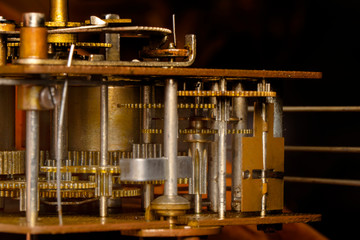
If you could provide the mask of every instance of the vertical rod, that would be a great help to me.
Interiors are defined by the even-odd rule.
[[[261,210],[261,216],[265,216],[266,214],[267,191],[267,181],[266,177],[267,161],[267,131],[263,130],[262,135],[262,157],[263,167],[261,179],[262,181],[262,189]],[[263,102],[262,105],[261,113],[264,124],[266,124],[267,120],[267,109],[266,102]]]
[[[194,179],[194,189],[195,187],[194,195],[195,199],[194,200],[194,212],[197,214],[201,213],[202,205],[202,196],[200,190],[200,180],[201,176],[200,167],[200,154],[202,154],[202,152],[199,153],[200,143],[191,143],[196,146],[192,147],[194,148],[195,154],[193,155],[195,160],[194,169],[195,176]]]
[[[102,85],[101,88],[101,97],[100,95],[101,100],[100,111],[101,111],[100,122],[101,141],[100,154],[100,167],[104,167],[108,165],[108,88],[106,85]],[[102,217],[106,217],[107,215],[107,197],[101,194],[100,199],[100,216]],[[105,179],[101,179],[102,182]]]
[[[177,165],[176,163],[178,146],[177,145],[178,124],[177,101],[177,81],[173,79],[167,79],[165,88],[164,125],[164,155],[168,158],[165,169],[166,175],[166,180],[164,188],[164,195],[177,195],[178,191],[177,186]]]
[[[210,156],[209,161],[208,192],[208,196],[210,203],[210,210],[214,212],[218,212],[218,145],[218,138],[219,138],[217,134],[215,134],[214,139],[214,141],[210,143]],[[215,116],[215,120],[211,122],[211,124],[210,128],[218,130],[218,126],[219,122],[217,116],[217,110],[215,109],[211,109],[210,112],[210,117],[214,118]],[[219,91],[219,86],[218,82],[214,82],[212,85],[211,90],[214,91]],[[216,97],[211,97],[210,99],[211,103],[216,105],[217,101]]]
[[[151,202],[154,198],[154,186],[151,184],[144,184],[143,188],[142,197],[142,201],[143,207],[145,210],[150,206]],[[142,113],[142,129],[149,129],[151,128],[151,124],[152,110],[149,108],[143,108]],[[143,104],[147,104],[151,103],[152,95],[152,87],[148,85],[146,85],[142,87],[143,91],[142,92],[142,100]],[[145,144],[150,144],[151,142],[151,134],[146,133],[142,133],[142,142]],[[158,156],[154,156],[152,157],[156,157]],[[153,153],[156,154],[156,152]]]
[[[66,131],[64,125],[65,111],[68,85],[68,81],[66,80],[63,87],[62,91],[62,95],[60,105],[58,118],[56,120],[57,122],[56,137],[55,158],[57,166],[56,178],[57,184],[57,205],[58,211],[59,223],[61,226],[63,222],[62,219],[62,215],[61,194],[61,170],[60,172],[62,162],[66,157],[66,153],[64,156],[64,148],[66,144],[66,138],[62,137],[66,134],[65,131]]]
[[[110,48],[106,48],[106,60],[111,61],[120,61],[120,34],[116,33],[106,33],[105,36],[105,41],[106,43],[110,43],[113,46]],[[120,16],[117,14],[106,14],[105,17],[105,19],[120,19]]]
[[[234,211],[240,212],[241,208],[241,196],[242,174],[242,168],[241,170],[242,162],[242,138],[245,134],[233,134],[232,151],[232,182],[231,193],[232,199],[231,206]],[[234,125],[234,129],[247,129],[247,103],[246,98],[242,97],[234,97],[233,100],[233,116],[239,119]],[[243,91],[242,83],[238,83],[234,90],[237,91]]]
[[[58,22],[67,22],[68,20],[68,0],[50,0],[50,17],[51,21]]]
[[[26,219],[28,224],[32,226],[35,225],[38,215],[38,179],[39,157],[39,112],[34,110],[28,110],[26,113],[26,182],[27,186],[26,191]]]
[[[220,99],[219,109],[218,113],[219,113],[219,126],[218,157],[218,191],[219,197],[218,208],[219,218],[221,219],[225,218],[226,208],[226,143],[227,123],[226,118],[227,110],[226,101],[225,97]],[[225,79],[222,79],[220,85],[221,91],[226,91],[226,83]]]

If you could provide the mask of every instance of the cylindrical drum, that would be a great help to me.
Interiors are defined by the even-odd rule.
[[[68,129],[69,151],[100,151],[100,87],[69,87],[68,120]],[[140,99],[139,95],[140,91],[138,87],[119,87],[109,86],[108,89],[108,151],[132,151],[132,143],[138,143],[140,135],[140,111],[136,109],[121,108],[121,104],[134,103],[139,103]]]

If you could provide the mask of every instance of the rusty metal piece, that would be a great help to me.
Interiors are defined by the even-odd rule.
[[[143,57],[152,58],[162,58],[181,57],[183,58],[191,56],[190,55],[190,51],[186,49],[180,49],[173,48],[169,49],[150,49],[144,50],[141,52],[141,56]]]

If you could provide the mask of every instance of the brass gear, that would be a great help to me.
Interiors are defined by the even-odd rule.
[[[0,151],[0,175],[20,174],[24,174],[25,172],[25,151]]]
[[[218,132],[218,130],[214,129],[179,129],[179,134],[217,134]],[[252,129],[228,129],[227,132],[227,134],[250,134],[253,132]],[[142,129],[142,133],[147,134],[163,134],[163,129]]]
[[[138,103],[132,104],[134,103],[129,103],[127,104],[118,104],[117,107],[120,108],[139,109],[159,109],[164,108],[164,104],[160,103],[146,104]],[[195,104],[189,103],[191,104],[185,103],[181,103],[177,105],[179,109],[212,109],[216,108],[216,105],[214,104]]]
[[[94,166],[64,166],[59,170],[63,173],[94,173],[92,174],[99,173],[103,173],[120,174],[120,167],[118,166],[108,166],[104,167]],[[40,169],[41,172],[55,172],[57,171],[57,167],[51,166],[41,166]]]
[[[60,187],[61,189],[68,190],[90,189],[94,189],[97,186],[95,182],[85,181],[62,181]],[[14,190],[25,189],[26,187],[26,181],[22,180],[9,180],[7,181],[1,181],[0,184],[0,190]],[[40,190],[49,190],[56,189],[57,185],[56,181],[39,181],[38,185]]]
[[[218,97],[222,96],[227,97],[274,97],[276,96],[276,92],[266,91],[197,91],[193,90],[195,91],[178,91],[178,96],[200,97]]]
[[[91,48],[108,48],[112,47],[112,44],[108,43],[90,42],[55,42],[51,44],[54,44],[56,48],[57,47],[69,47],[73,44],[75,44],[76,47]],[[19,47],[21,43],[17,42],[10,42],[6,44],[9,47]]]

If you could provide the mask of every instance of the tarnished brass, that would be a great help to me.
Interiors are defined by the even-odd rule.
[[[42,91],[44,87],[40,86],[21,85],[23,86],[18,87],[17,96],[17,101],[18,109],[25,110],[47,110],[47,108],[45,108],[41,102],[41,98],[40,96]]]
[[[20,58],[28,58],[43,59],[47,58],[47,52],[48,48],[47,43],[47,29],[44,27],[22,27],[20,31]]]
[[[242,152],[243,150],[242,161],[242,166],[244,177],[241,192],[242,193],[241,200],[241,212],[257,212],[261,211],[261,200],[263,192],[266,191],[267,195],[267,199],[266,210],[270,211],[273,210],[283,210],[283,179],[273,178],[267,178],[268,182],[264,187],[260,178],[253,179],[252,174],[253,170],[263,169],[262,154],[263,154],[262,145],[262,132],[265,126],[269,126],[267,129],[267,169],[272,169],[277,172],[284,172],[284,138],[273,138],[274,104],[268,104],[267,117],[267,123],[262,120],[261,115],[261,110],[255,103],[254,120],[254,137],[243,137]],[[245,173],[251,174],[245,177]]]
[[[100,89],[97,87],[71,87],[69,90],[69,150],[72,151],[100,151]],[[135,87],[109,87],[108,99],[109,109],[109,136],[109,151],[131,151],[132,143],[139,141],[140,129],[139,112],[129,109],[119,108],[117,105],[135,102],[139,102],[139,88]]]

